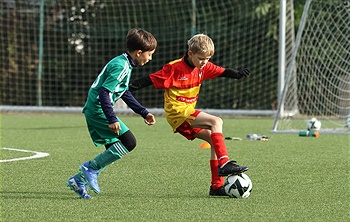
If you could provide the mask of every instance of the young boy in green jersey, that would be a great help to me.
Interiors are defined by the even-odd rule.
[[[136,113],[142,116],[146,125],[152,125],[156,122],[153,114],[149,113],[148,110],[139,103],[128,90],[128,87],[133,67],[142,66],[151,60],[157,46],[157,42],[154,36],[150,33],[142,29],[130,29],[126,37],[126,52],[114,58],[108,62],[94,81],[89,90],[87,100],[83,109],[87,124],[88,130],[95,146],[105,146],[106,150],[93,159],[86,162],[81,165],[77,174],[68,179],[66,184],[82,198],[91,198],[86,188],[87,184],[96,194],[100,193],[100,190],[97,179],[99,174],[104,168],[122,157],[133,150],[136,146],[136,140],[133,134],[120,118],[116,116],[113,110],[113,106],[116,101],[121,99]]]
[[[204,80],[220,77],[239,79],[246,77],[250,74],[250,69],[235,70],[228,68],[224,68],[209,61],[214,54],[214,44],[211,38],[204,34],[196,34],[188,42],[188,50],[182,58],[174,60],[163,66],[163,68],[156,72],[133,81],[129,87],[131,91],[137,90],[152,85],[157,89],[164,89],[164,109],[166,118],[175,133],[179,133],[189,140],[193,140],[197,138],[208,142],[211,146],[210,166],[211,172],[211,185],[209,191],[209,196],[227,196],[224,187],[224,177],[233,174],[238,174],[247,171],[248,167],[239,165],[234,161],[229,159],[228,153],[223,134],[223,119],[196,109],[196,105],[200,90],[201,85]]]

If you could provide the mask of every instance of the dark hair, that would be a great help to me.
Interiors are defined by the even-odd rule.
[[[155,50],[157,46],[157,42],[154,36],[149,32],[145,30],[138,28],[134,28],[129,30],[127,35],[126,38],[126,46],[128,51],[132,52],[137,50],[146,51],[150,51]]]

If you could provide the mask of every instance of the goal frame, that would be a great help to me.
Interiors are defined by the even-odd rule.
[[[283,63],[280,68],[281,72],[280,74],[282,81],[279,82],[279,91],[277,111],[275,115],[273,126],[270,132],[272,133],[287,134],[293,134],[298,133],[302,130],[306,130],[307,129],[293,129],[279,130],[278,125],[281,118],[292,119],[296,117],[300,114],[297,105],[291,109],[287,110],[285,107],[286,97],[290,81],[295,81],[293,74],[295,67],[296,59],[302,36],[308,16],[308,11],[310,10],[310,6],[313,0],[307,0],[305,4],[302,16],[297,34],[290,61],[284,75],[283,73]],[[348,113],[348,114],[344,121],[344,128],[338,132],[336,128],[332,129],[320,130],[321,134],[343,134],[350,135],[350,107]],[[349,25],[350,23],[350,17],[349,19]],[[347,3],[350,4],[350,2]],[[350,11],[350,5],[349,8]]]

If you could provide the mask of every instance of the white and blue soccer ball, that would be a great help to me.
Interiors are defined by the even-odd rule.
[[[308,120],[306,126],[308,131],[313,130],[313,131],[317,131],[320,130],[321,126],[321,121],[320,121],[315,118],[312,118]]]
[[[247,198],[250,196],[252,189],[252,184],[251,180],[246,174],[242,173],[241,174],[228,176],[225,181],[224,188],[227,195],[232,198]]]

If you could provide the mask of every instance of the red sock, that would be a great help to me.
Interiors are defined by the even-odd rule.
[[[224,141],[223,135],[222,133],[214,132],[216,133],[212,133],[211,136],[212,144],[214,148],[218,161],[219,166],[221,166],[227,162],[229,160],[226,145]]]
[[[212,178],[211,185],[214,190],[215,190],[224,185],[224,177],[220,177],[218,174],[218,160],[210,160],[210,165]]]

